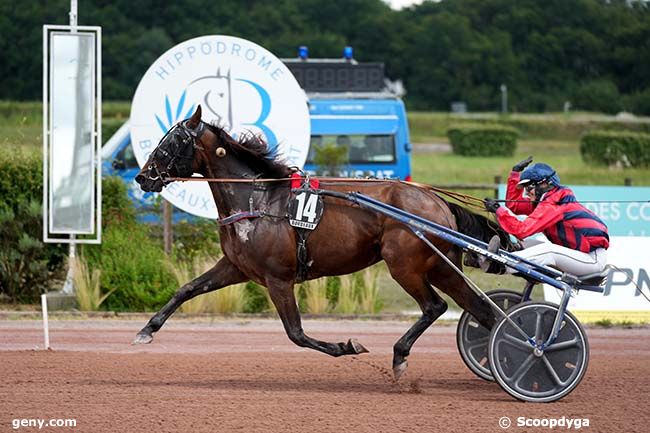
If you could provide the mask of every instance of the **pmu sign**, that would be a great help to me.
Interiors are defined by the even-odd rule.
[[[604,293],[580,292],[578,296],[572,298],[569,305],[573,310],[625,311],[650,311],[650,304],[643,299],[640,292],[650,293],[650,237],[650,187],[598,186],[567,186],[573,190],[578,201],[600,217],[609,228],[610,246],[608,250],[608,264],[614,266],[609,272]],[[554,288],[544,285],[545,299],[554,302],[559,302],[560,297]],[[505,185],[499,188],[501,197],[505,196]]]
[[[610,236],[650,236],[650,187],[610,186],[576,186],[571,188],[580,202],[590,210],[598,215],[608,226]]]

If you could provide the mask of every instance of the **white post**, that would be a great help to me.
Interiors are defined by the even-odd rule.
[[[76,259],[76,253],[75,234],[70,235],[71,241],[69,248],[69,252],[68,269],[65,282],[63,287],[62,292],[70,295],[75,294],[74,275],[74,263]]]
[[[47,298],[46,294],[41,294],[42,310],[43,323],[44,339],[44,346],[45,350],[49,350],[50,347],[49,336],[48,309],[47,308]]]
[[[71,0],[70,5],[69,19],[70,25],[72,28],[72,33],[76,32],[78,13],[77,0]]]

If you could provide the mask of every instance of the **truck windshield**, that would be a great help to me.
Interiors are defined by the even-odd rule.
[[[314,159],[317,147],[332,145],[340,147],[344,147],[348,149],[348,162],[352,164],[359,163],[394,163],[396,158],[395,155],[395,136],[387,134],[383,135],[361,135],[312,135],[310,145],[307,163],[314,163]]]
[[[125,169],[139,168],[138,164],[131,145],[127,145],[121,150],[117,154],[115,159],[119,161],[123,162]]]

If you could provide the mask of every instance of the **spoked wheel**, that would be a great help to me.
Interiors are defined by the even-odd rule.
[[[490,335],[489,348],[489,363],[495,378],[504,390],[517,399],[532,402],[549,402],[557,400],[568,394],[579,384],[587,369],[589,354],[588,341],[583,328],[577,320],[570,312],[566,311],[556,341],[542,351],[536,351],[521,333],[508,321],[504,318],[497,322]],[[528,301],[514,307],[508,311],[508,315],[524,333],[539,343],[547,341],[552,329],[559,307],[550,303],[534,301]]]
[[[477,322],[471,314],[465,311],[461,316],[458,323],[456,337],[458,349],[462,359],[469,369],[478,376],[489,381],[494,381],[490,368],[488,358],[488,350],[490,331]],[[486,293],[499,307],[506,311],[513,306],[521,302],[522,295],[514,291],[500,290],[494,290]]]

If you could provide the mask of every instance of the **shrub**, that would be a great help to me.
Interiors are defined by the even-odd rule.
[[[329,308],[329,301],[327,297],[328,278],[320,278],[302,283],[300,292],[303,294],[303,299],[304,308],[308,313],[319,314],[326,313]]]
[[[512,156],[516,148],[516,142],[518,134],[516,129],[509,127],[497,125],[467,124],[453,125],[448,129],[447,134],[451,144],[453,153],[466,156]]]
[[[0,154],[0,223],[0,292],[8,296],[12,301],[35,302],[39,294],[46,292],[52,280],[52,274],[61,270],[64,261],[66,249],[64,245],[46,244],[42,242],[42,165],[40,157],[34,154],[25,154],[18,151],[11,153]]]
[[[251,281],[249,281],[244,288],[246,302],[243,309],[243,312],[248,313],[258,313],[275,309],[266,288]]]
[[[602,112],[612,114],[619,112],[622,107],[620,101],[621,100],[618,88],[615,83],[606,79],[597,79],[582,83],[573,93],[572,103],[575,109],[580,109],[585,110]]]
[[[34,201],[41,202],[42,198],[43,185],[42,176],[42,158],[39,154],[33,153],[25,153],[17,150],[13,152],[0,152],[0,172],[3,174],[0,177],[0,208],[16,210],[18,206]]]
[[[243,312],[246,302],[246,296],[245,289],[246,283],[232,285],[209,293],[200,295],[187,301],[180,307],[180,311],[187,313],[238,313]],[[174,276],[179,287],[187,283],[193,279],[209,270],[218,260],[217,258],[205,256],[196,258],[188,262],[182,262],[169,260],[165,263],[170,271]]]
[[[321,175],[325,173],[330,176],[337,176],[340,174],[341,170],[348,162],[348,148],[344,146],[338,146],[334,144],[326,144],[322,145],[315,145],[314,152],[315,150],[314,163],[319,167],[318,174]]]
[[[83,259],[76,257],[70,264],[72,272],[75,289],[75,293],[78,307],[81,311],[94,311],[99,310],[100,306],[113,291],[113,290],[104,293],[101,288],[101,272],[98,268],[91,272],[88,268],[87,263]]]
[[[627,103],[626,109],[638,115],[650,115],[650,87],[649,87],[639,92],[637,92],[624,98]]]
[[[126,185],[122,179],[118,177],[104,177],[102,180],[102,224],[104,228],[111,225],[132,225],[136,223],[136,212],[132,203],[127,193],[127,189]]]
[[[360,285],[359,302],[357,309],[359,313],[372,314],[377,313],[381,311],[382,305],[379,295],[379,288],[377,280],[379,273],[379,267],[369,267],[360,272],[362,284]]]
[[[109,309],[119,311],[144,311],[158,309],[171,298],[177,287],[174,277],[164,265],[165,256],[161,245],[149,237],[147,226],[136,222],[132,203],[127,198],[126,186],[120,179],[106,178],[103,182],[103,237],[101,245],[84,245],[82,253],[90,269],[101,269],[101,286],[104,291],[115,290],[102,305]]]
[[[580,149],[584,162],[601,165],[628,167],[646,167],[650,166],[650,134],[626,132],[598,131],[585,133],[581,139]]]
[[[204,219],[197,219],[191,222],[185,221],[181,221],[175,224],[173,228],[174,240],[173,248],[175,259],[186,261],[193,261],[205,256],[220,256],[221,254],[219,239],[218,225],[214,220]],[[161,226],[155,229],[158,230],[163,228]]]
[[[353,274],[340,276],[340,286],[336,303],[335,311],[338,313],[349,314],[354,313],[357,305],[355,293],[355,279]]]

